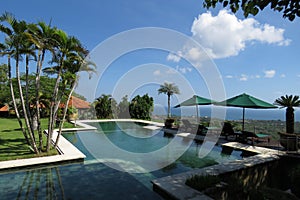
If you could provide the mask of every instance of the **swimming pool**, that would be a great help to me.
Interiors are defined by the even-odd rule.
[[[165,134],[162,130],[151,127],[147,124],[128,122],[99,122],[89,124],[99,126],[99,130],[95,131],[85,131],[65,133],[64,136],[86,155],[87,157],[83,163],[61,165],[22,170],[14,172],[0,174],[0,195],[1,199],[85,199],[118,199],[126,197],[126,199],[160,199],[160,196],[153,192],[151,188],[150,180],[161,177],[187,171],[195,168],[199,168],[235,159],[241,159],[242,151],[232,151],[230,155],[223,153],[221,146],[215,146],[211,152],[205,157],[200,159],[198,155],[201,145],[192,140],[186,140],[185,138],[175,137]],[[119,166],[124,169],[124,166],[139,170],[139,166],[130,161],[130,165],[121,165],[124,163],[128,164],[127,158],[121,159],[110,159],[98,157],[102,155],[107,156],[107,154],[97,154],[103,150],[105,144],[100,141],[105,136],[115,146],[127,152],[135,154],[146,154],[164,148],[173,142],[184,146],[188,143],[189,148],[182,156],[173,163],[162,168],[144,173],[137,171],[139,173],[130,173],[126,170],[119,170],[109,167],[113,161]],[[156,161],[147,157],[148,162]],[[168,158],[168,155],[160,155],[164,158]]]

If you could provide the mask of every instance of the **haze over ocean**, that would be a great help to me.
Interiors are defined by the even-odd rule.
[[[245,112],[245,119],[258,120],[278,120],[285,121],[285,114],[286,110],[285,108],[281,109],[247,109],[246,107]],[[172,115],[179,116],[196,116],[196,108],[192,106],[191,107],[173,108],[171,108],[171,111]],[[242,108],[239,108],[227,107],[226,114],[226,120],[238,120],[242,119]],[[203,117],[208,116],[206,117],[210,117],[211,108],[208,106],[199,106],[199,116]],[[153,115],[166,115],[167,109],[167,107],[163,108],[159,107],[155,107],[154,110]],[[300,109],[296,108],[294,112],[295,116],[295,121],[300,121]]]

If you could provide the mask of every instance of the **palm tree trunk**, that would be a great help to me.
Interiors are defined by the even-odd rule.
[[[291,107],[287,107],[286,112],[286,132],[289,133],[294,133],[294,109]]]
[[[16,102],[15,96],[14,93],[13,85],[12,81],[11,68],[10,55],[8,55],[8,72],[10,88],[11,95],[13,103],[16,116],[18,120],[19,125],[23,134],[28,145],[31,145],[30,141],[27,135],[26,131],[23,126],[23,125],[18,109]]]
[[[16,57],[16,74],[19,91],[21,103],[24,115],[25,121],[25,122],[29,136],[31,140],[31,145],[33,149],[36,154],[39,154],[39,152],[37,148],[36,143],[35,141],[33,131],[32,133],[28,118],[28,114],[26,110],[25,102],[24,101],[22,88],[20,79],[19,68],[19,61],[18,57],[19,55],[17,52]]]
[[[50,150],[51,141],[52,137],[55,118],[57,114],[57,109],[59,105],[57,105],[58,103],[58,95],[59,83],[61,76],[62,71],[62,67],[63,59],[61,59],[58,72],[57,75],[56,82],[54,88],[53,94],[50,107],[50,114],[48,128],[47,146],[46,148],[47,152]],[[62,58],[64,57],[63,55]]]
[[[68,108],[68,105],[71,98],[73,92],[76,86],[76,79],[73,85],[72,83],[72,87],[70,93],[69,93],[67,101],[66,101],[63,113],[63,118],[61,119],[63,119],[60,124],[59,127],[59,129],[55,144],[55,148],[57,147],[59,140],[62,130],[63,124],[64,124],[64,120],[66,117],[67,112]]]
[[[29,100],[28,88],[29,84],[28,76],[29,74],[29,57],[30,56],[26,55],[26,59],[25,66],[26,64],[25,69],[26,67],[25,78],[26,79],[25,82],[26,82],[25,87],[25,99],[26,105],[25,103],[26,108],[29,118],[28,118],[30,126],[32,132],[34,131],[32,119],[31,121],[30,103]]]
[[[43,144],[43,139],[41,127],[40,118],[40,100],[39,96],[40,86],[40,75],[42,67],[43,62],[44,60],[44,56],[45,52],[39,50],[38,55],[38,60],[36,70],[36,78],[35,82],[36,86],[36,108],[37,126],[37,130],[39,138],[39,149],[42,150]]]
[[[168,118],[172,117],[171,116],[170,107],[170,95],[168,95]]]

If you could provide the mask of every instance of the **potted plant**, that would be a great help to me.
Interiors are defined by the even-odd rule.
[[[283,146],[286,150],[293,151],[298,150],[298,146],[299,142],[298,143],[299,137],[296,135],[298,134],[292,133],[279,133],[280,137],[280,142],[281,146]]]
[[[165,128],[172,128],[173,127],[175,123],[175,119],[173,118],[167,118],[166,120],[165,118],[165,122],[164,125],[165,123]]]

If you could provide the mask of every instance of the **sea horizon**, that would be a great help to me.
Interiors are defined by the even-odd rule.
[[[250,120],[276,120],[285,121],[285,116],[286,110],[285,108],[281,109],[247,109],[246,107],[245,112],[245,119]],[[188,107],[176,108],[171,108],[171,115],[173,116],[192,117],[196,117],[196,108],[192,106]],[[237,108],[227,107],[226,110],[226,115],[225,119],[228,120],[242,120],[243,110],[242,108]],[[199,117],[210,117],[211,115],[211,106],[199,106]],[[155,106],[154,108],[153,115],[166,115],[167,111],[167,107],[161,107]],[[300,111],[299,109],[295,109],[294,113],[295,117],[295,121],[300,121]]]

